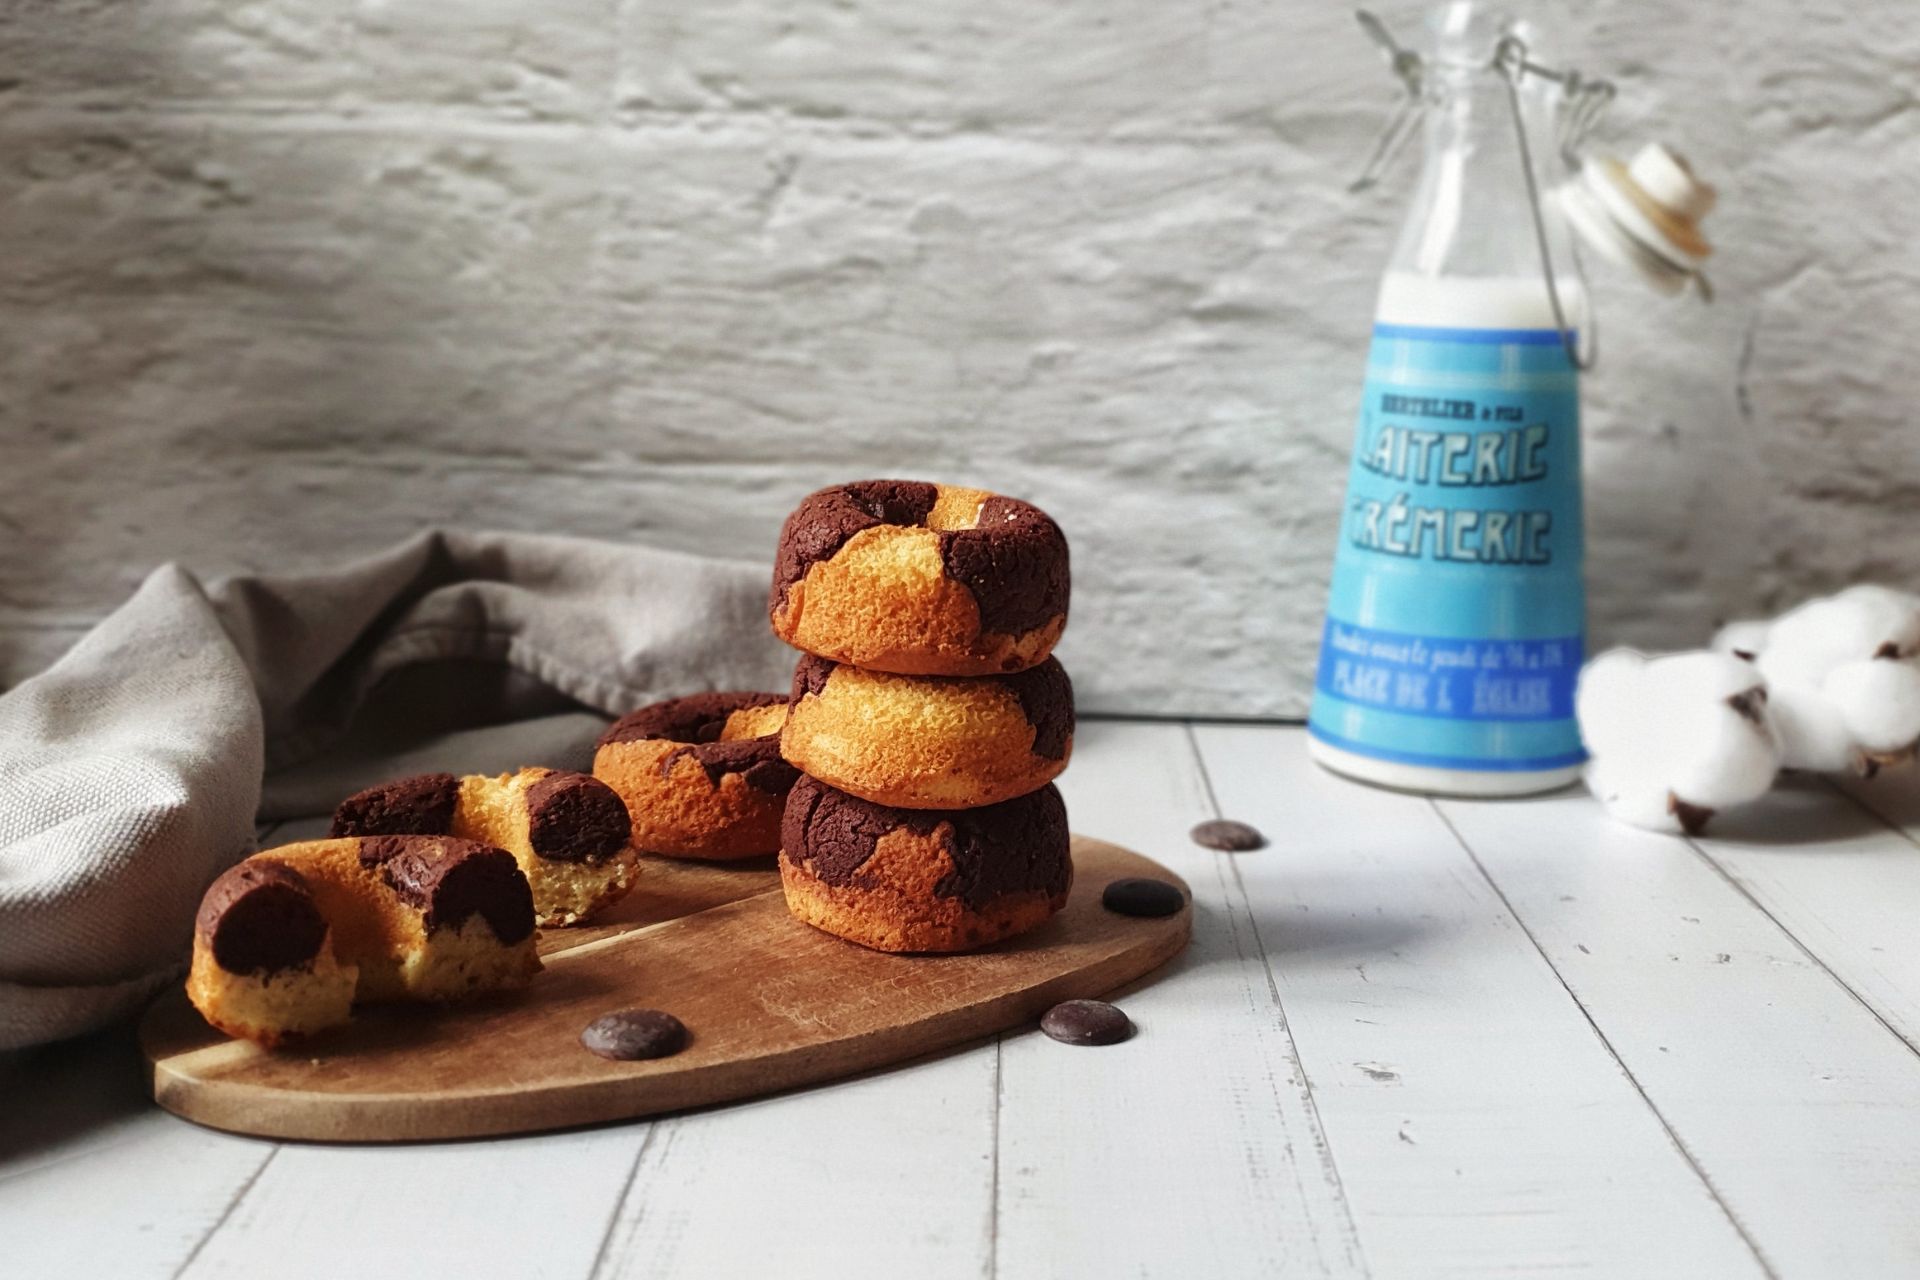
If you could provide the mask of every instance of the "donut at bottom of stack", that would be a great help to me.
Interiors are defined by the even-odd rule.
[[[626,895],[638,876],[637,853],[630,843],[631,821],[621,797],[606,784],[586,774],[530,767],[499,776],[426,774],[381,784],[346,798],[335,810],[329,836],[449,835],[504,849],[515,858],[531,889],[538,923],[546,927],[576,924]]]
[[[782,880],[790,912],[806,923],[856,943],[888,952],[955,952],[982,947],[1036,927],[1064,907],[1073,876],[1065,803],[1052,785],[1016,799],[976,809],[948,811],[891,808],[860,799],[803,774],[790,793],[783,825]]]
[[[533,903],[526,879],[508,852],[470,841],[438,836],[385,836],[305,841],[253,855],[217,878],[204,895],[197,920],[186,994],[211,1024],[231,1035],[271,1046],[345,1022],[355,1002],[390,1000],[450,1001],[480,992],[524,985],[542,967],[534,949]]]

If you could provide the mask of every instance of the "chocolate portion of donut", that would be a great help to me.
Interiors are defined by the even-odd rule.
[[[450,832],[459,792],[459,780],[451,773],[431,773],[380,784],[345,798],[335,810],[329,834],[332,838],[375,835],[438,835]]]
[[[942,832],[941,839],[954,868],[934,888],[938,897],[957,898],[976,911],[1003,894],[1038,891],[1054,894],[1064,893],[1071,879],[1070,842],[1064,803],[1052,784],[1018,799],[976,809],[955,811],[904,810],[875,804],[839,791],[803,774],[790,794],[782,825],[782,846],[789,861],[805,864],[815,877],[831,885],[859,885],[862,867],[874,856],[879,840],[891,831],[904,828],[923,838]]]
[[[777,736],[714,743],[678,748],[663,758],[660,767],[663,776],[669,774],[677,760],[691,755],[706,772],[710,783],[717,785],[727,773],[738,773],[750,787],[771,795],[782,795],[798,776],[798,771],[780,756]]]
[[[792,585],[802,579],[812,564],[829,559],[860,531],[883,525],[923,526],[934,508],[938,489],[929,482],[872,480],[831,487],[806,496],[784,522],[777,547],[770,610],[783,604]]]
[[[830,677],[839,664],[814,654],[803,654],[796,667],[791,692],[791,702],[797,702],[804,696],[810,694],[817,696],[823,693]]]
[[[710,691],[662,701],[638,709],[617,720],[597,741],[600,746],[639,740],[662,740],[692,744],[717,743],[730,715],[737,710],[762,707],[786,701],[782,695],[768,692]]]
[[[1038,508],[1018,500],[995,495],[983,502],[975,528],[940,532],[940,549],[947,574],[967,587],[979,607],[981,631],[1018,635],[1037,629],[1066,613],[1070,594],[1070,574],[1067,541],[1055,522]]]
[[[1070,679],[1058,660],[1051,659],[1025,672],[995,678],[1008,687],[1020,702],[1027,719],[1035,728],[1034,755],[1049,759],[1062,759],[1075,726],[1074,696]]]
[[[299,967],[317,957],[328,927],[316,907],[308,881],[292,867],[271,858],[254,857],[237,864],[215,880],[202,900],[195,927],[208,944],[218,967],[235,974],[268,973]]]
[[[533,933],[535,919],[530,885],[509,852],[473,841],[447,837],[432,839],[404,836],[363,837],[358,856],[363,865],[377,868],[399,898],[421,911],[424,927],[430,932],[443,927],[456,927],[475,915],[484,917],[499,941],[510,946]]]
[[[683,756],[691,756],[706,772],[710,783],[717,785],[726,774],[739,773],[748,785],[767,794],[780,795],[791,785],[798,772],[780,756],[777,733],[750,739],[719,741],[729,716],[736,711],[773,705],[789,700],[783,695],[765,692],[718,691],[695,694],[642,707],[617,721],[599,739],[600,746],[633,741],[660,740],[686,744],[685,749],[667,753],[660,765],[664,777]]]
[[[554,861],[599,861],[621,850],[631,838],[631,819],[624,803],[612,788],[592,776],[571,772],[553,772],[533,783],[525,792],[529,821],[529,842],[534,855]]]

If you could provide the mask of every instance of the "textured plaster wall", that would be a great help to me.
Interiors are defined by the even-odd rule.
[[[582,532],[762,558],[792,500],[822,482],[892,471],[1008,488],[1053,510],[1076,542],[1076,617],[1065,652],[1088,706],[1108,710],[1299,714],[1309,677],[1375,279],[1413,172],[1360,199],[1341,194],[1391,95],[1345,6],[1284,0],[902,3],[897,0],[466,0],[113,0],[0,0],[0,685],[42,666],[164,558],[208,572],[326,564],[436,522]],[[1673,645],[1703,638],[1710,623],[1867,575],[1920,586],[1920,437],[1916,432],[1920,187],[1919,28],[1911,2],[1599,3],[1575,19],[1584,64],[1617,76],[1623,97],[1601,138],[1623,150],[1653,131],[1673,137],[1722,188],[1714,307],[1660,300],[1615,275],[1599,280],[1606,367],[1588,382],[1590,573],[1596,638]]]

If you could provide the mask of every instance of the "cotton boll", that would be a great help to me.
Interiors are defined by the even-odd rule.
[[[1841,713],[1820,690],[1801,685],[1776,683],[1769,686],[1769,715],[1779,747],[1782,767],[1815,772],[1835,772],[1853,768],[1856,758],[1856,743]]]
[[[1920,667],[1909,661],[1890,659],[1870,659],[1839,665],[1828,675],[1823,687],[1826,702],[1833,708],[1852,740],[1867,757],[1894,757],[1911,751],[1920,736]]]
[[[1590,791],[1616,820],[1647,830],[1678,834],[1683,828],[1672,795],[1664,781],[1642,769],[1624,765],[1609,766],[1597,759],[1586,769],[1585,780]]]
[[[1755,800],[1769,789],[1779,768],[1779,749],[1767,717],[1768,689],[1753,664],[1726,654],[1700,653],[1678,655],[1648,664],[1660,676],[1663,695],[1654,708],[1655,727],[1667,733],[1670,745],[1665,765],[1671,791],[1681,801],[1714,811]]]
[[[1818,689],[1829,673],[1844,663],[1871,658],[1886,651],[1905,656],[1920,650],[1920,598],[1887,588],[1866,584],[1847,589],[1836,596],[1807,601],[1774,622],[1758,658],[1762,671],[1773,684],[1792,683]]]
[[[1869,583],[1847,587],[1833,598],[1860,610],[1872,619],[1872,626],[1887,633],[1887,638],[1894,641],[1901,653],[1908,654],[1920,647],[1920,594]]]
[[[1772,624],[1766,620],[1750,619],[1731,622],[1718,629],[1710,643],[1710,648],[1717,652],[1757,655],[1764,651]]]
[[[1624,744],[1635,736],[1643,719],[1636,702],[1647,662],[1646,655],[1631,649],[1621,648],[1608,651],[1586,664],[1580,672],[1576,688],[1575,713],[1590,755],[1613,754],[1615,744]]]
[[[1652,658],[1624,649],[1603,655],[1583,670],[1576,696],[1576,713],[1592,761],[1587,775],[1590,788],[1618,819],[1655,830],[1697,829],[1713,811],[1757,799],[1771,786],[1780,758],[1768,717],[1765,681],[1753,664],[1725,653],[1702,652]]]

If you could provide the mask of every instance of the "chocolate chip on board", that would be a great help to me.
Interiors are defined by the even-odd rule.
[[[1079,999],[1066,1001],[1051,1008],[1041,1019],[1040,1026],[1044,1033],[1055,1040],[1071,1045],[1104,1046],[1122,1042],[1132,1035],[1134,1027],[1127,1015],[1117,1007],[1104,1001]]]
[[[1107,885],[1102,894],[1102,906],[1108,910],[1127,916],[1153,918],[1169,916],[1178,912],[1185,905],[1185,895],[1174,885],[1162,880],[1140,877],[1129,877],[1116,880]]]
[[[688,1041],[687,1029],[677,1017],[663,1011],[646,1009],[627,1009],[604,1015],[588,1025],[580,1037],[581,1044],[593,1053],[609,1059],[622,1061],[652,1059],[670,1056],[682,1050]]]
[[[1191,829],[1190,836],[1197,844],[1210,849],[1239,852],[1259,849],[1267,843],[1264,835],[1257,829],[1245,823],[1224,819],[1202,822]]]

